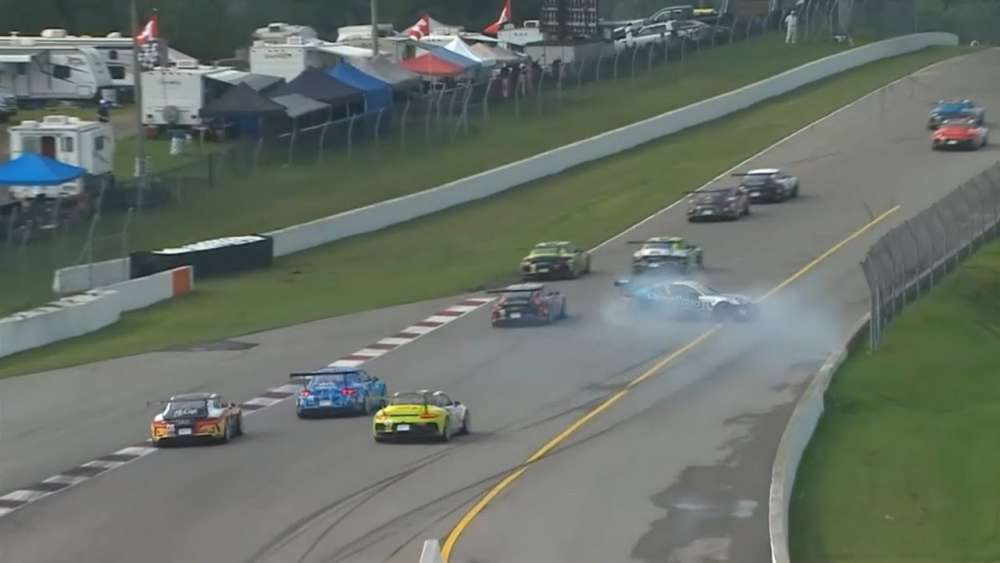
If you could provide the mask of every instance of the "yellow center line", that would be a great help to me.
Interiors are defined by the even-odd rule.
[[[651,367],[627,384],[625,388],[613,394],[553,438],[528,458],[526,462],[510,473],[492,488],[464,514],[449,534],[442,547],[443,560],[448,563],[452,552],[463,532],[494,499],[527,471],[530,466],[544,457],[578,431],[582,427],[624,397],[634,388],[654,375],[659,373],[668,365],[679,357],[702,343],[720,330],[722,325],[716,325],[685,345],[659,360]],[[798,271],[762,296],[758,301],[764,301],[796,281],[849,243],[862,235],[900,209],[901,205],[896,205],[875,218],[807,264]]]

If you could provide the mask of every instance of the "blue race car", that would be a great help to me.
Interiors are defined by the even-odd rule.
[[[983,125],[985,116],[985,109],[977,106],[975,102],[969,99],[963,99],[959,100],[939,100],[931,109],[928,120],[928,129],[935,129],[940,126],[943,121],[950,119],[974,118],[976,121],[976,125]]]
[[[308,373],[295,373],[290,376],[290,380],[302,382],[304,387],[296,398],[296,413],[299,418],[340,414],[357,414],[366,415],[384,406],[387,402],[387,388],[385,382],[359,368],[331,367]]]

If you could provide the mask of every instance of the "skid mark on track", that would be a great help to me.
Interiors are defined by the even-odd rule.
[[[677,481],[650,499],[651,503],[666,511],[665,517],[651,523],[649,529],[634,546],[631,557],[649,563],[699,563],[721,561],[753,562],[770,560],[769,545],[758,541],[759,537],[766,536],[768,523],[766,511],[770,468],[780,431],[794,407],[794,398],[801,394],[808,382],[808,377],[796,384],[779,386],[784,390],[793,389],[792,400],[764,413],[746,414],[726,420],[725,425],[741,425],[747,430],[720,448],[724,455],[715,465],[686,467]],[[814,367],[811,363],[791,367],[789,371],[808,373]]]

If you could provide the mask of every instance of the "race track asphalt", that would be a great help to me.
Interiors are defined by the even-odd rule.
[[[531,467],[463,532],[452,562],[766,561],[766,483],[777,440],[798,389],[866,310],[866,293],[858,262],[875,237],[998,160],[996,147],[969,153],[932,153],[924,124],[929,102],[940,97],[971,97],[1000,109],[1000,51],[985,51],[919,73],[815,125],[749,163],[785,168],[802,179],[803,197],[790,203],[755,207],[752,216],[734,223],[688,225],[679,205],[596,251],[593,276],[555,285],[568,295],[571,318],[551,327],[499,330],[491,329],[482,309],[367,365],[394,389],[441,388],[471,407],[473,434],[446,445],[375,445],[366,418],[298,421],[289,402],[248,417],[246,437],[224,446],[162,451],[0,518],[0,559],[3,563],[148,561],[347,562],[416,561],[423,538],[445,536],[465,510],[500,478],[607,395],[647,369],[659,357],[688,343],[708,326],[633,319],[618,307],[612,280],[628,267],[629,239],[678,232],[705,246],[707,283],[722,290],[761,295],[890,208],[902,207],[766,302],[764,317],[756,326],[729,326],[666,367],[579,431],[549,457]],[[288,371],[316,367],[389,334],[456,299],[341,319],[240,339],[260,344],[249,350],[229,352],[169,352],[0,382],[0,486],[16,488],[140,439],[149,413],[142,404],[150,395],[212,387],[242,401],[282,381]],[[35,376],[68,382],[52,402],[79,410],[45,418],[32,414],[36,389],[63,387],[29,383]],[[120,391],[114,382],[142,376],[143,384]],[[96,391],[71,382],[81,376],[99,384]]]

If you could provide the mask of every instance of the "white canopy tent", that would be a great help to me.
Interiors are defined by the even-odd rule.
[[[478,62],[485,67],[493,67],[496,63],[495,59],[487,57],[471,49],[467,43],[456,37],[443,48],[474,61]]]

